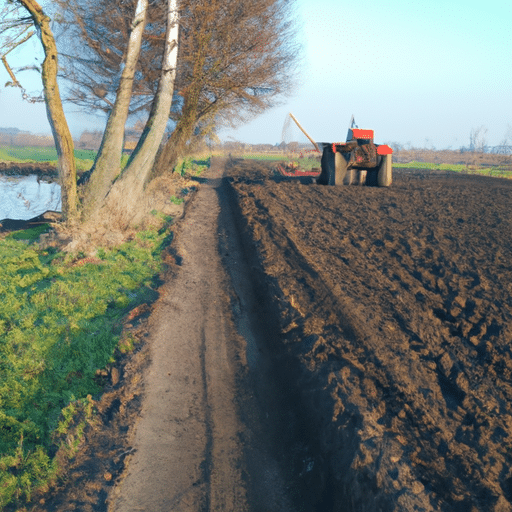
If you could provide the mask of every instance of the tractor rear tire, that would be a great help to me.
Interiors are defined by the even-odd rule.
[[[334,184],[338,186],[344,184],[344,180],[347,173],[347,163],[344,157],[341,153],[336,152],[334,156],[335,166],[335,177]]]
[[[379,168],[373,168],[375,169],[368,170],[365,185],[368,186],[374,187],[378,186],[377,177],[378,179],[378,172]]]
[[[330,148],[330,145],[323,143],[323,150],[321,160],[321,171],[320,175],[317,179],[317,184],[324,185],[334,185],[333,181],[335,176],[334,154]]]
[[[380,164],[377,176],[377,185],[380,187],[387,187],[391,185],[392,181],[392,154],[384,155],[383,154],[382,159],[381,164]]]

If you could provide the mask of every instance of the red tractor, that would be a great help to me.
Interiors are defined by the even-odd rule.
[[[392,156],[393,150],[387,145],[378,145],[373,142],[374,134],[373,130],[368,130],[351,127],[348,131],[347,142],[325,143],[318,143],[319,148],[323,149],[321,161],[321,172],[316,183],[327,185],[361,185],[387,187],[392,183]]]

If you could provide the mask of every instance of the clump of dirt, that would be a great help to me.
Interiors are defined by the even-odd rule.
[[[329,187],[276,178],[269,165],[262,163],[233,161],[229,170],[231,186],[265,276],[270,298],[279,312],[283,349],[290,361],[298,362],[300,369],[294,386],[299,389],[311,426],[318,434],[324,462],[324,477],[332,498],[332,510],[512,511],[512,265],[512,216],[512,180],[423,171],[395,172],[391,188],[351,187]]]

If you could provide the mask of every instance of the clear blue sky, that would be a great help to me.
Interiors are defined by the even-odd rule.
[[[482,125],[487,128],[487,142],[491,145],[500,144],[512,123],[512,3],[508,0],[430,0],[426,1],[402,0],[367,0],[363,2],[336,0],[298,0],[298,15],[303,28],[304,56],[300,82],[293,95],[282,105],[234,131],[226,129],[220,133],[224,140],[234,139],[251,143],[279,143],[286,114],[291,111],[317,141],[344,139],[352,113],[360,127],[375,129],[376,142],[396,142],[440,148],[468,146],[470,130]],[[41,133],[49,132],[43,105],[33,106],[20,102],[18,91],[2,88],[0,92],[0,126],[13,126]],[[71,114],[69,120],[73,134],[78,135],[83,129],[98,126],[98,119]],[[2,68],[0,72],[0,85],[7,81],[7,75]]]

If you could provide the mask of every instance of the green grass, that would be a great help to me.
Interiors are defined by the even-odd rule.
[[[0,161],[14,162],[18,163],[33,162],[39,162],[50,163],[56,166],[58,157],[55,147],[25,147],[5,146],[0,148]],[[74,152],[77,171],[85,171],[91,168],[95,159],[97,152],[92,150],[75,149]],[[122,167],[126,166],[129,156],[123,153],[122,160]]]
[[[0,160],[23,162],[29,161],[36,162],[56,162],[58,157],[56,149],[53,147],[0,147]],[[80,149],[74,149],[75,158],[82,160],[94,160],[97,151]]]
[[[393,162],[393,167],[400,168],[428,169],[431,170],[448,170],[452,171],[461,172],[466,170],[466,164],[438,164],[423,162],[412,161],[408,163],[397,163]]]
[[[0,240],[0,356],[0,509],[8,504],[29,499],[35,490],[42,489],[59,474],[59,458],[72,456],[80,443],[85,426],[93,415],[94,401],[102,392],[101,383],[97,380],[96,372],[112,362],[116,354],[130,349],[133,345],[132,340],[120,340],[123,318],[130,309],[155,298],[154,279],[161,267],[160,249],[168,233],[142,232],[132,241],[113,249],[98,251],[99,262],[80,265],[70,256],[51,249],[43,251],[33,242],[49,226],[43,226],[15,233]]]
[[[199,157],[189,156],[177,162],[179,163],[174,167],[174,172],[179,174],[182,176],[188,175],[191,176],[199,176],[210,166],[211,156],[205,157]]]
[[[22,240],[33,241],[39,239],[40,235],[48,231],[50,226],[49,224],[42,224],[42,225],[31,228],[24,230],[14,232],[9,235],[10,238],[14,240]]]
[[[287,158],[286,154],[265,154],[251,153],[247,153],[240,156],[244,159],[259,160],[265,160],[263,161],[270,160],[276,160],[280,161],[282,160],[286,160]]]
[[[504,167],[495,166],[491,167],[474,168],[474,166],[468,166],[465,164],[448,164],[444,163],[438,164],[413,161],[408,163],[397,163],[393,162],[393,167],[398,169],[402,168],[436,170],[442,170],[465,173],[476,174],[487,176],[512,178],[512,171],[510,170],[510,166]]]

